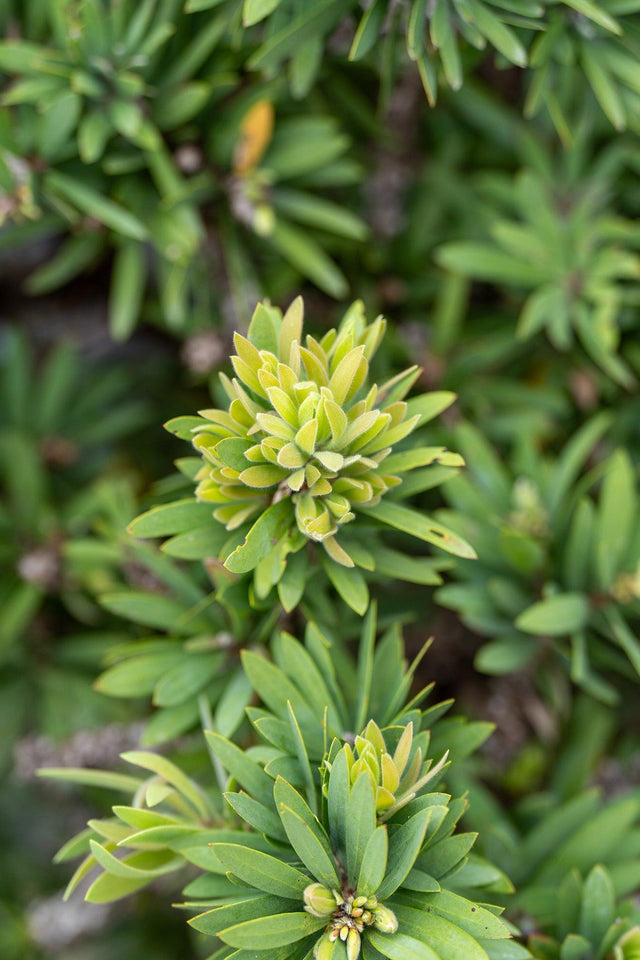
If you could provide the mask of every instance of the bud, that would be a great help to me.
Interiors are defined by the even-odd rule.
[[[329,916],[336,910],[336,901],[332,892],[326,887],[320,883],[313,883],[306,887],[303,893],[303,897],[305,905],[305,910],[314,916],[319,917]]]
[[[627,932],[616,945],[614,955],[617,960],[633,960],[640,955],[640,928],[636,926]]]
[[[355,960],[359,957],[361,946],[361,940],[359,932],[353,927],[349,932],[346,943],[346,948],[347,960]]]
[[[378,905],[373,911],[374,924],[377,929],[384,933],[395,933],[398,928],[398,923],[395,914],[388,908],[382,905]]]
[[[315,960],[331,960],[336,954],[336,950],[341,949],[335,941],[335,939],[331,940],[329,935],[325,934],[316,942],[314,949],[314,956]]]

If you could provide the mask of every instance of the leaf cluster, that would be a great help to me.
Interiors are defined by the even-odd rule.
[[[614,703],[618,695],[614,686],[599,674],[615,671],[637,679],[640,669],[634,625],[637,615],[633,584],[638,561],[636,523],[637,500],[635,471],[627,454],[622,449],[596,462],[586,474],[581,471],[611,422],[605,412],[585,423],[555,459],[541,457],[535,447],[515,449],[510,467],[500,461],[489,444],[468,424],[459,425],[457,441],[471,466],[468,477],[455,478],[443,491],[453,511],[442,512],[447,523],[465,514],[459,530],[477,545],[479,563],[460,563],[452,574],[456,581],[437,590],[438,602],[457,610],[471,629],[492,639],[477,653],[476,667],[494,674],[509,673],[531,663],[548,670],[550,654],[571,675],[571,679],[597,697]]]

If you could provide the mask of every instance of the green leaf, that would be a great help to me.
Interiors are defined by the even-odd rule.
[[[489,960],[487,952],[481,947],[477,940],[455,925],[432,913],[405,907],[394,907],[402,933],[415,938],[431,947],[436,953],[440,960],[473,960]]]
[[[343,748],[332,763],[329,778],[327,799],[328,803],[328,815],[331,833],[331,845],[333,850],[344,855],[346,848],[346,836],[349,800],[349,771],[346,753]]]
[[[216,843],[212,845],[213,851],[228,871],[250,885],[273,895],[299,901],[302,897],[303,891],[309,883],[309,877],[295,868],[273,856],[236,844]]]
[[[589,941],[579,935],[571,933],[564,939],[560,952],[560,960],[589,960],[593,956],[592,945]]]
[[[497,16],[491,12],[491,7],[478,0],[465,0],[465,5],[471,13],[475,25],[480,31],[492,44],[498,50],[509,60],[517,66],[523,67],[527,66],[527,53],[514,32]]]
[[[135,855],[121,859],[118,859],[101,845],[94,840],[90,840],[90,847],[93,855],[103,869],[114,876],[125,878],[143,878],[152,879],[174,871],[184,865],[181,857],[170,857],[165,851],[150,851],[144,853],[153,853],[155,859],[160,861],[159,865],[153,868],[146,868],[134,865],[139,860],[134,860]]]
[[[101,157],[104,151],[107,141],[114,131],[110,120],[105,111],[98,108],[85,113],[79,121],[77,138],[80,157],[84,163],[89,164],[93,163]]]
[[[114,772],[80,768],[49,768],[45,767],[38,770],[38,776],[64,781],[83,786],[97,787],[119,791],[129,794],[135,793],[143,782],[140,778]]]
[[[171,537],[161,546],[162,552],[177,559],[190,560],[201,560],[209,558],[217,558],[224,545],[228,540],[229,535],[225,528],[209,518],[207,526],[202,526]]]
[[[364,850],[356,887],[359,896],[369,896],[375,894],[383,881],[387,866],[388,846],[388,835],[386,826],[378,826],[371,835]]]
[[[242,750],[226,738],[217,733],[210,731],[205,731],[205,737],[210,748],[213,753],[236,780],[251,794],[260,802],[269,807],[272,807],[272,795],[274,782],[255,761]]]
[[[250,324],[247,336],[250,343],[258,350],[266,350],[278,356],[278,347],[280,322],[278,313],[264,303],[259,303],[255,309]]]
[[[40,67],[47,52],[46,48],[34,43],[14,39],[0,42],[0,69],[8,74],[30,72]]]
[[[537,649],[537,643],[519,635],[515,635],[491,641],[481,647],[474,659],[474,668],[480,672],[498,676],[516,672],[524,668],[531,660]]]
[[[117,877],[108,873],[104,873],[93,882],[85,896],[85,900],[90,903],[109,903],[131,895],[149,884],[149,879],[145,877],[131,877],[127,878]]]
[[[273,547],[274,543],[281,539],[293,522],[291,501],[286,498],[267,508],[267,509],[251,527],[244,540],[226,559],[225,565],[232,573],[244,573],[253,570],[261,560],[267,556]]]
[[[321,0],[312,4],[306,4],[298,15],[287,19],[284,27],[271,35],[249,60],[247,64],[250,70],[261,70],[275,67],[286,57],[295,52],[299,45],[316,35],[322,35],[329,31],[340,19],[344,11],[342,0]]]
[[[357,733],[364,729],[369,714],[375,655],[375,643],[377,620],[377,603],[375,600],[370,607],[362,627],[358,654],[357,677],[356,675],[357,694],[354,729]]]
[[[297,717],[304,725],[313,727],[319,723],[319,718],[315,717],[304,697],[295,685],[279,668],[262,656],[246,649],[241,655],[243,668],[253,687],[258,694],[263,703],[279,717],[288,721],[289,717],[287,704],[290,703]]]
[[[362,15],[359,23],[349,52],[349,60],[357,61],[364,57],[373,47],[378,40],[387,13],[388,5],[386,0],[375,0]]]
[[[448,890],[443,890],[437,893],[424,895],[424,901],[428,908],[476,938],[490,939],[502,939],[510,936],[507,928],[503,922],[491,912]]]
[[[212,86],[208,83],[200,81],[191,81],[169,91],[154,100],[153,111],[153,119],[161,130],[172,130],[190,120],[205,107],[212,94]]]
[[[431,842],[420,856],[419,861],[419,868],[436,878],[443,877],[466,857],[473,846],[477,837],[476,833],[458,833],[451,837],[447,837],[437,842]]]
[[[438,463],[447,466],[464,466],[464,460],[460,454],[449,451],[444,447],[419,447],[397,453],[393,453],[384,460],[384,467],[385,473],[405,472],[434,463]]]
[[[392,549],[377,545],[375,551],[375,568],[376,578],[397,579],[422,585],[436,586],[442,584],[442,578],[439,571],[447,569],[449,561],[437,559],[430,557],[419,557],[409,556]]]
[[[571,7],[587,18],[601,26],[605,29],[619,36],[622,35],[622,29],[615,19],[604,10],[602,5],[598,5],[588,0],[564,0],[567,6]]]
[[[46,188],[68,200],[82,211],[118,233],[139,241],[145,241],[148,236],[148,229],[137,217],[96,190],[78,179],[56,171],[51,171],[45,175],[44,181]]]
[[[635,474],[627,452],[620,449],[610,458],[602,486],[595,533],[596,554],[595,558],[601,587],[606,590],[610,588],[616,576],[620,572],[636,518],[637,504]]]
[[[338,593],[349,607],[361,616],[365,614],[369,605],[369,591],[363,575],[356,567],[348,568],[334,562],[323,553],[321,557],[322,563],[328,578]]]
[[[627,116],[624,104],[614,80],[597,54],[591,47],[590,43],[583,43],[581,49],[582,64],[587,78],[602,109],[616,130],[621,131],[627,127]]]
[[[170,784],[189,801],[195,810],[204,820],[208,820],[211,814],[208,803],[200,787],[171,761],[166,758],[154,753],[143,751],[128,751],[121,755],[124,760],[142,768],[151,771],[164,779]]]
[[[410,508],[384,499],[374,506],[367,507],[355,504],[357,511],[380,521],[401,531],[433,544],[448,552],[460,557],[468,559],[476,559],[476,554],[472,547],[460,536],[441,524],[433,520],[426,514],[418,512]]]
[[[275,209],[298,223],[339,235],[355,241],[364,241],[368,235],[367,225],[357,216],[349,210],[325,199],[301,191],[279,189],[273,193],[273,201]]]
[[[193,918],[189,922],[192,927],[202,933],[215,936],[219,935],[220,931],[239,923],[280,912],[290,906],[289,902],[283,898],[272,896],[256,896],[249,899],[235,901],[208,911]],[[233,886],[231,896],[240,897],[239,887]]]
[[[121,697],[133,697],[150,695],[161,677],[171,668],[183,662],[185,654],[181,644],[168,643],[165,651],[136,656],[119,663],[105,671],[94,684],[95,688],[108,696]]]
[[[366,938],[382,955],[390,960],[439,960],[439,955],[427,945],[413,938],[400,933],[388,934],[383,934],[373,927],[366,932]]]
[[[197,726],[199,721],[199,713],[197,701],[186,701],[177,706],[156,711],[146,724],[140,742],[142,747],[154,747],[180,736]]]
[[[193,13],[205,10],[211,9],[227,1],[225,0],[187,0],[185,8],[185,12],[189,13]]]
[[[289,841],[303,864],[307,867],[315,878],[331,889],[340,887],[340,882],[334,860],[328,849],[328,845],[319,824],[311,824],[308,817],[303,818],[283,803],[278,803],[278,811]]]
[[[72,236],[62,244],[51,258],[31,274],[25,282],[25,288],[31,295],[41,295],[55,290],[68,283],[80,274],[92,266],[104,250],[104,238],[98,234],[93,236],[84,234],[80,236]]]
[[[309,572],[309,560],[305,551],[301,550],[287,558],[286,568],[277,586],[280,601],[285,611],[289,613],[297,607],[303,596]]]
[[[361,871],[363,859],[370,839],[376,828],[375,795],[371,776],[364,770],[358,777],[355,783],[350,790],[346,812],[346,838],[347,870],[349,881],[354,884]]]
[[[566,593],[551,596],[530,606],[515,621],[516,626],[525,632],[540,635],[560,636],[580,629],[587,624],[589,616],[589,602],[583,593]]]
[[[640,677],[640,641],[634,632],[626,622],[619,609],[611,605],[609,608],[603,611],[603,615],[611,631],[616,642],[625,653]]]
[[[26,583],[19,583],[3,601],[2,619],[0,623],[0,651],[4,657],[8,648],[15,643],[32,620],[41,604],[44,595],[42,590],[32,584]]]
[[[590,872],[585,881],[583,887],[579,931],[590,943],[599,944],[615,918],[616,907],[615,892],[610,876],[604,867],[597,864]]]
[[[137,322],[141,309],[146,282],[146,265],[144,247],[136,242],[130,242],[122,245],[115,254],[112,271],[109,301],[109,323],[110,333],[116,341],[123,341],[129,338]]]
[[[565,507],[563,501],[569,494],[571,486],[576,480],[584,463],[600,438],[611,425],[611,414],[607,411],[602,411],[592,418],[574,433],[558,458],[552,477],[548,499],[550,511],[554,514]]]
[[[425,834],[431,817],[431,809],[427,807],[415,814],[399,827],[391,829],[389,840],[389,855],[385,877],[378,890],[378,897],[383,900],[392,895],[402,883],[414,865],[423,843]]]
[[[41,516],[42,505],[46,502],[46,488],[47,480],[41,456],[37,448],[36,439],[21,430],[8,428],[0,432],[0,477],[3,487],[3,496],[8,508],[21,525],[21,535],[32,534],[37,529]],[[36,589],[34,584],[23,584],[30,587]]]
[[[317,242],[307,233],[278,218],[268,239],[282,256],[304,276],[310,280],[326,293],[336,299],[343,299],[348,292],[348,283],[340,269],[328,256]]]
[[[244,0],[243,11],[243,23],[245,27],[252,26],[259,22],[280,6],[281,0]]]
[[[164,424],[164,428],[169,432],[183,440],[193,441],[194,436],[194,430],[200,429],[207,424],[207,421],[201,417],[193,416],[181,416],[173,418]]]
[[[241,438],[235,438],[231,437],[222,440],[217,444],[215,449],[216,455],[222,459],[226,465],[240,472],[248,467],[249,462],[245,456],[246,451],[253,445],[252,442]]]
[[[157,707],[169,707],[178,705],[196,696],[220,671],[224,655],[210,651],[209,653],[183,655],[180,662],[170,666],[154,688],[153,702]]]
[[[238,671],[225,679],[225,688],[217,704],[214,718],[216,731],[226,737],[231,737],[245,718],[245,709],[251,701],[253,690],[251,683],[244,673]]]
[[[146,626],[170,630],[180,633],[188,632],[199,623],[205,631],[209,625],[205,622],[195,620],[191,615],[188,607],[172,598],[159,593],[147,593],[143,591],[130,590],[106,595],[101,598],[101,605],[114,614]]]
[[[471,241],[459,241],[445,244],[437,249],[435,256],[437,263],[453,272],[487,281],[529,287],[545,281],[546,276],[542,269],[533,264],[522,261],[508,254],[484,244]]]
[[[579,870],[584,872],[610,856],[612,852],[618,849],[626,832],[638,816],[638,805],[636,800],[624,798],[611,803],[595,814],[585,823],[563,842],[556,846],[548,860],[543,866],[536,878],[542,882],[555,879],[564,872],[566,863],[572,863]]]
[[[287,842],[287,835],[278,816],[269,808],[243,793],[227,792],[224,797],[241,818],[261,833],[280,841]]]
[[[295,754],[305,783],[305,787],[308,803],[315,809],[317,798],[314,776],[309,759],[309,755],[306,743],[300,725],[290,702],[288,702],[287,707],[289,718],[289,724],[293,740]],[[306,820],[303,815],[301,819]]]
[[[326,918],[317,918],[303,911],[256,918],[230,927],[219,932],[220,939],[232,946],[262,951],[270,948],[292,944],[317,931],[326,925]]]
[[[80,371],[80,364],[77,352],[68,345],[64,344],[51,352],[48,358],[40,377],[38,423],[39,429],[46,433],[55,431],[63,421],[74,390],[78,384]]]

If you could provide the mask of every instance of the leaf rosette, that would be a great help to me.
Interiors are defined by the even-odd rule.
[[[355,960],[359,957],[415,957],[424,960],[448,960],[456,949],[473,960],[487,960],[511,934],[496,914],[452,890],[449,876],[458,873],[457,890],[467,891],[466,855],[476,835],[451,836],[466,804],[439,792],[425,793],[426,782],[438,779],[440,765],[433,766],[430,777],[415,779],[410,797],[387,810],[388,818],[382,822],[371,765],[358,766],[348,745],[334,741],[323,766],[323,790],[307,792],[306,797],[281,775],[273,781],[259,765],[218,736],[207,733],[208,743],[220,762],[228,765],[235,780],[249,792],[227,794],[236,811],[253,827],[258,822],[271,845],[263,850],[248,849],[239,835],[238,842],[213,843],[211,849],[230,880],[241,887],[235,899],[209,903],[210,908],[190,921],[196,930],[216,937],[239,952],[227,955],[244,959],[257,949],[265,960],[329,960]],[[410,727],[383,732],[368,725],[361,746],[371,743],[374,753],[389,757],[396,766],[411,771],[414,765]]]
[[[436,601],[459,612],[464,623],[476,633],[491,638],[476,656],[476,667],[490,674],[507,674],[535,664],[536,671],[552,669],[557,676],[568,673],[574,683],[604,703],[616,703],[621,695],[612,681],[615,673],[640,678],[640,644],[636,636],[640,611],[640,519],[636,471],[627,449],[618,449],[588,470],[588,462],[612,423],[605,410],[584,424],[555,458],[541,456],[529,438],[506,467],[471,424],[459,424],[455,436],[470,464],[470,477],[457,477],[444,492],[451,507],[437,515],[476,543],[480,560],[473,564],[460,562],[451,576],[456,580],[437,591]]]
[[[193,470],[198,501],[212,504],[213,528],[231,534],[221,538],[220,554],[228,570],[240,574],[254,571],[254,591],[262,599],[278,583],[282,605],[291,610],[299,601],[317,556],[310,546],[320,546],[319,560],[333,585],[357,613],[366,611],[368,596],[365,580],[356,567],[386,575],[404,576],[417,582],[428,582],[400,551],[390,551],[379,539],[380,527],[395,528],[460,556],[475,556],[464,539],[425,515],[400,503],[402,498],[440,483],[464,463],[460,456],[441,447],[408,446],[403,442],[454,401],[454,395],[446,392],[426,394],[404,401],[420,372],[415,365],[379,386],[369,381],[369,365],[383,337],[386,324],[382,317],[367,325],[361,302],[350,307],[338,329],[330,330],[319,340],[309,335],[303,340],[303,306],[298,298],[285,313],[263,304],[257,307],[246,338],[235,333],[236,353],[231,359],[236,377],[220,376],[230,405],[225,409],[206,409],[197,417],[179,417],[167,423],[167,430],[192,441],[203,462]],[[153,533],[153,520],[168,508],[159,507],[132,526],[132,532]],[[403,484],[407,472],[414,471],[410,487]],[[443,474],[433,473],[436,463]]]

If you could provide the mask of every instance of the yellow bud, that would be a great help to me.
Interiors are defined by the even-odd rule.
[[[331,940],[329,934],[324,934],[316,943],[314,950],[314,956],[315,960],[331,960],[336,954],[336,950],[339,949],[335,940]]]
[[[320,883],[313,883],[306,887],[303,893],[303,897],[305,905],[305,909],[314,916],[319,917],[329,916],[336,910],[336,902],[334,896],[330,890]]]
[[[347,960],[355,960],[359,957],[361,946],[361,940],[360,935],[356,929],[352,928],[349,932],[346,943]]]
[[[398,923],[395,914],[388,908],[382,905],[378,905],[373,911],[374,924],[377,929],[384,933],[395,933],[398,928]]]

